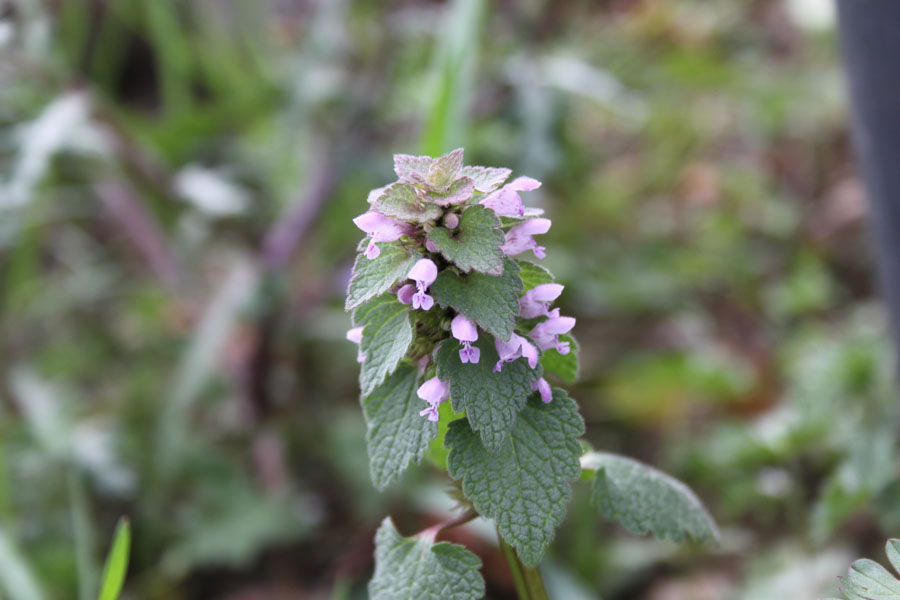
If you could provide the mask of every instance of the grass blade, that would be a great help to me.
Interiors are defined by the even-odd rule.
[[[123,517],[119,521],[114,536],[113,544],[107,557],[102,576],[100,593],[97,600],[117,600],[122,589],[127,571],[130,545],[130,527],[128,519]]]

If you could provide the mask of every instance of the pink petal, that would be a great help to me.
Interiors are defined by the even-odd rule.
[[[449,382],[442,381],[437,377],[434,377],[424,382],[417,390],[418,397],[427,402],[434,404],[439,404],[447,399],[449,395]]]
[[[503,341],[498,338],[495,338],[495,347],[499,357],[502,362],[509,362],[518,356],[522,338],[517,334],[513,333],[508,341]]]
[[[506,186],[489,195],[478,203],[492,210],[499,216],[506,216],[521,217],[524,213],[524,207],[520,197],[515,191],[509,190]]]
[[[576,318],[563,316],[549,319],[546,321],[537,325],[535,329],[539,327],[545,332],[556,335],[569,332],[574,326],[576,322]]]
[[[544,302],[550,302],[558,298],[561,294],[564,288],[564,285],[553,283],[536,285],[533,289],[526,292],[525,296]]]
[[[504,188],[509,188],[516,191],[530,191],[537,189],[541,186],[541,182],[533,178],[525,176],[517,178],[504,186]]]
[[[424,283],[427,288],[437,277],[437,268],[434,262],[427,258],[423,258],[418,260],[408,273],[407,277],[416,281]]]
[[[471,342],[476,341],[478,337],[477,329],[473,323],[464,316],[459,314],[451,321],[451,330],[453,337],[462,342],[466,341]]]
[[[534,318],[546,314],[550,302],[556,299],[562,292],[564,286],[559,284],[541,284],[525,293],[520,300],[520,316],[527,318]]]
[[[538,358],[537,348],[525,339],[523,337],[521,348],[522,356],[526,358],[530,368],[534,369],[537,366]]]
[[[353,219],[354,224],[372,237],[373,241],[380,242],[384,242],[395,241],[404,235],[408,235],[414,232],[415,228],[408,224],[398,222],[392,219],[374,211],[368,211]]]
[[[420,299],[419,306],[422,310],[427,311],[433,306],[434,302],[433,297],[427,294],[423,294]]]
[[[352,219],[353,223],[360,229],[369,234],[371,234],[382,227],[392,222],[391,219],[374,211],[368,211]]]
[[[416,291],[415,285],[411,284],[404,284],[397,292],[397,297],[400,302],[408,305],[412,303],[412,298]]]
[[[521,235],[526,235],[530,236],[547,233],[552,225],[552,221],[550,219],[542,218],[537,218],[533,219],[530,219],[519,225],[511,229],[510,232],[515,231]]]
[[[540,393],[541,399],[545,404],[551,402],[552,398],[552,393],[549,384],[546,379],[542,377],[536,382],[532,383],[532,388]]]
[[[357,344],[361,343],[362,335],[364,327],[360,325],[359,327],[355,327],[347,331],[346,335],[346,339]]]

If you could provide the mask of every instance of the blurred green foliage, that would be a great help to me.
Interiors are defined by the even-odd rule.
[[[834,591],[834,579],[860,551],[870,551],[899,527],[893,364],[863,233],[864,199],[851,159],[834,34],[814,3],[737,0],[506,2],[143,0],[39,2],[0,2],[0,509],[0,590],[13,600],[95,596],[103,550],[120,514],[130,515],[134,535],[125,598],[364,597],[377,519],[390,509],[402,534],[443,518],[445,482],[425,467],[382,495],[369,482],[353,345],[344,341],[342,298],[359,233],[349,220],[364,210],[367,190],[389,182],[392,152],[438,152],[464,144],[468,163],[502,165],[545,181],[535,196],[555,223],[545,240],[549,265],[565,287],[563,313],[576,315],[583,362],[573,396],[581,403],[592,444],[655,464],[697,488],[724,531],[720,549],[680,549],[597,524],[587,494],[577,494],[544,571],[558,597],[666,600],[809,598]],[[484,558],[489,598],[513,597],[493,541],[476,528],[458,531]]]

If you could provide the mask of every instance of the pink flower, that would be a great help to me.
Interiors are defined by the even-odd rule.
[[[398,222],[375,211],[369,211],[353,219],[354,224],[370,236],[370,240],[365,253],[367,258],[374,259],[380,255],[380,249],[374,244],[378,242],[389,242],[394,241],[405,235],[409,235],[415,231],[414,227],[408,224]]]
[[[548,284],[541,284],[530,290],[520,299],[520,316],[527,318],[533,318],[541,316],[559,316],[559,308],[551,312],[549,308],[550,303],[559,297],[565,286],[558,284],[550,283]]]
[[[412,284],[404,284],[397,292],[397,297],[400,302],[404,304],[408,305],[412,303],[412,298],[416,290],[416,286]]]
[[[524,216],[524,205],[518,192],[523,191],[530,191],[541,187],[541,182],[535,179],[528,177],[519,177],[486,197],[479,203],[491,209],[499,216],[513,216],[520,217]]]
[[[567,342],[560,342],[558,335],[569,332],[575,325],[575,318],[569,317],[551,316],[550,318],[536,325],[529,334],[541,350],[555,349],[561,354],[566,355],[570,350],[570,344]]]
[[[432,297],[426,293],[428,287],[433,283],[437,276],[437,268],[433,261],[427,258],[423,258],[418,260],[408,273],[407,278],[415,280],[417,291],[411,298],[412,307],[415,309],[429,310],[433,305],[434,301]]]
[[[429,403],[429,407],[419,412],[420,416],[427,416],[428,420],[434,422],[439,421],[438,406],[449,398],[449,382],[439,380],[438,377],[433,377],[422,384],[417,391],[417,395],[423,400]]]
[[[462,347],[459,351],[460,359],[462,363],[470,363],[475,364],[479,362],[480,358],[480,349],[470,344],[478,339],[477,327],[463,315],[459,314],[451,321],[451,330],[453,337],[461,342]]]
[[[541,377],[538,381],[532,383],[532,389],[539,392],[542,400],[545,404],[550,403],[552,399],[552,394],[551,389],[548,383],[545,378]]]
[[[346,335],[346,339],[359,345],[361,343],[364,326],[360,326],[359,327],[355,327],[347,331]],[[357,362],[362,363],[365,359],[365,355],[358,349]]]
[[[543,218],[536,218],[528,220],[523,223],[512,228],[507,232],[504,244],[501,246],[501,250],[508,255],[516,255],[527,250],[531,249],[537,258],[545,258],[545,248],[536,244],[532,236],[545,233],[549,230],[552,223],[549,219]]]
[[[495,339],[495,347],[500,358],[493,368],[493,372],[500,372],[503,364],[515,360],[520,357],[524,356],[528,360],[528,364],[532,369],[536,367],[538,360],[538,356],[536,348],[525,338],[517,334],[513,333],[508,341],[504,342],[499,339]]]

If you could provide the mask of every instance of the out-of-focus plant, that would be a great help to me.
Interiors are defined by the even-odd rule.
[[[454,480],[463,515],[404,538],[387,517],[376,534],[376,567],[368,589],[375,600],[387,600],[400,597],[476,599],[484,594],[484,583],[478,571],[480,559],[461,546],[435,541],[439,533],[480,517],[493,519],[520,598],[537,599],[548,597],[538,566],[564,516],[575,480],[593,480],[593,504],[602,516],[619,522],[630,531],[681,540],[709,540],[719,536],[714,523],[694,493],[679,482],[639,462],[615,454],[587,451],[578,440],[586,431],[576,403],[560,388],[552,388],[544,375],[572,383],[578,373],[578,345],[570,333],[576,321],[549,307],[564,291],[548,270],[521,257],[529,253],[541,260],[547,251],[534,239],[552,226],[541,210],[526,208],[519,193],[539,188],[541,182],[524,176],[503,185],[512,173],[509,169],[463,165],[462,148],[439,157],[394,155],[394,166],[398,181],[369,193],[370,209],[353,222],[369,236],[360,243],[346,302],[355,326],[346,336],[357,345],[372,481],[382,490],[426,454]]]

